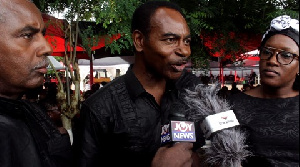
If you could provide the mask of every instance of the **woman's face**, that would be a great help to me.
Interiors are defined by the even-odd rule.
[[[275,52],[271,57],[271,58],[263,60],[260,60],[259,65],[260,74],[261,80],[261,84],[269,86],[276,88],[287,87],[292,87],[293,84],[295,79],[296,74],[299,72],[299,56],[295,57],[293,61],[289,64],[288,65],[284,65],[278,62],[276,58],[276,54],[282,50],[295,54],[299,55],[299,48],[297,44],[290,38],[287,36],[279,34],[278,34],[269,38],[266,42],[264,47],[268,47],[275,48]]]

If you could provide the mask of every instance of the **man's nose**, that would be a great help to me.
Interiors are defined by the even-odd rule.
[[[190,45],[186,45],[184,41],[181,41],[181,43],[180,41],[177,49],[177,53],[182,57],[189,57],[191,53]]]
[[[40,43],[38,55],[41,56],[49,56],[53,53],[53,49],[52,47],[47,40],[42,34],[40,37],[41,38]]]

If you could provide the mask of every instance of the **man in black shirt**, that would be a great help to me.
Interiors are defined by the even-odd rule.
[[[40,12],[33,3],[28,0],[0,0],[0,32],[1,36],[0,41],[0,127],[0,167],[66,167],[70,165],[71,149],[70,140],[68,134],[61,134],[52,122],[46,112],[41,110],[37,105],[21,99],[22,95],[26,92],[43,85],[44,76],[47,72],[48,60],[46,56],[51,55],[52,49],[43,35],[45,30],[44,23]]]
[[[168,122],[168,114],[170,110],[184,110],[184,105],[180,102],[183,93],[185,89],[192,88],[201,82],[197,77],[190,73],[184,71],[188,58],[191,54],[190,45],[191,38],[189,29],[181,10],[177,5],[166,1],[149,1],[137,8],[133,16],[132,23],[132,36],[135,49],[135,63],[130,67],[125,75],[117,78],[95,93],[82,104],[80,130],[79,138],[75,138],[74,142],[77,153],[80,166],[137,166],[141,167],[154,166],[162,167],[191,166],[193,162],[192,157],[192,143],[179,143],[172,146],[167,146],[161,147],[161,127]]]

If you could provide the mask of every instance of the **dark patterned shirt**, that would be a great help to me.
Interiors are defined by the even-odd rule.
[[[136,166],[143,167],[151,166],[151,161],[161,144],[161,125],[168,123],[168,113],[170,109],[184,110],[184,106],[177,104],[180,98],[180,94],[187,88],[192,88],[201,81],[194,75],[190,73],[184,73],[178,81],[168,81],[166,90],[161,101],[161,105],[157,104],[153,96],[147,92],[140,83],[130,68],[126,74],[114,80],[102,88],[94,94],[83,104],[80,116],[81,120],[78,138],[75,137],[74,144],[77,150],[79,163],[80,166],[128,166],[132,167]]]
[[[250,148],[253,152],[254,156],[250,157],[243,165],[243,167],[251,166],[252,167],[299,167],[299,96],[288,98],[268,99],[256,98],[242,93],[232,96],[230,100],[236,115],[240,123],[247,131],[249,135],[249,141]]]
[[[32,103],[22,100],[13,100],[0,97],[0,166],[3,167],[67,167],[71,166],[71,146],[69,136],[66,134],[60,134],[55,125],[51,122],[49,117],[44,110],[43,112],[36,103]]]

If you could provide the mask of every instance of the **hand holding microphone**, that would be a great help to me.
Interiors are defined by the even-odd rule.
[[[185,109],[178,106],[183,106],[183,104],[176,104],[178,103],[172,105],[172,107],[169,111],[168,120],[165,125],[162,126],[161,137],[161,143],[162,147],[158,150],[152,162],[152,167],[191,167],[193,163],[193,160],[195,152],[192,151],[193,145],[196,141],[196,135],[195,126],[194,122],[188,121],[185,117]]]
[[[188,121],[186,117],[186,112],[184,108],[181,106],[184,104],[173,104],[173,107],[170,109],[168,119],[169,120],[168,124],[167,124],[162,127],[161,136],[161,141],[162,145],[170,143],[186,142],[190,142],[193,143],[193,149],[195,150],[204,144],[203,132],[202,134],[199,129],[198,122]]]
[[[196,138],[195,127],[194,122],[187,121],[183,121],[171,120],[169,124],[163,126],[162,128],[161,137],[161,141],[162,145],[168,144],[172,143],[173,144],[180,142],[196,142]]]
[[[152,161],[152,163],[151,167],[191,167],[192,163],[193,163],[192,156],[192,149],[193,145],[192,143],[184,142],[180,142],[182,143],[177,143],[170,147],[166,146],[160,147]]]

